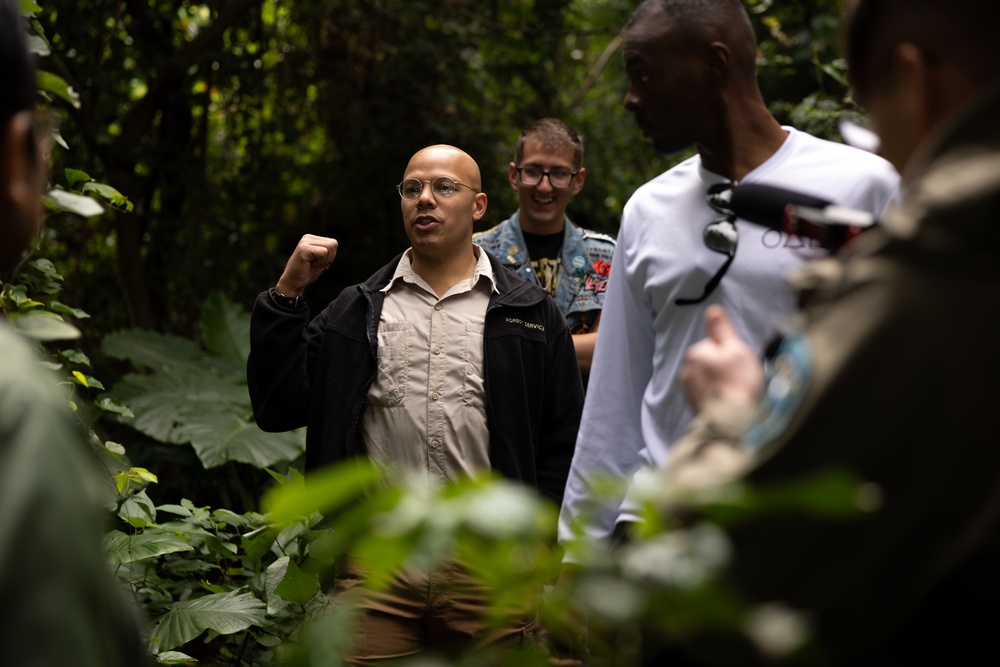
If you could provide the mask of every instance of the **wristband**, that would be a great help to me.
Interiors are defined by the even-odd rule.
[[[289,296],[279,293],[273,286],[268,292],[272,302],[279,306],[290,309],[296,309],[305,305],[305,296]]]

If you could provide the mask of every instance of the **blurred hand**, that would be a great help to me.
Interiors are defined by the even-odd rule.
[[[688,401],[695,411],[700,410],[705,400],[712,397],[747,406],[754,405],[758,399],[763,385],[763,367],[755,352],[740,338],[726,312],[722,307],[713,305],[706,310],[705,317],[707,337],[690,347],[685,354],[685,362],[680,371],[680,378]]]
[[[277,292],[287,296],[301,296],[304,292],[305,288],[317,280],[329,267],[333,262],[337,252],[338,240],[331,238],[306,234],[299,241],[293,253],[287,262],[281,277],[276,286]]]

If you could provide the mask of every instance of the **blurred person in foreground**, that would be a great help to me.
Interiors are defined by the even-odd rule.
[[[689,349],[682,375],[686,392],[699,413],[689,434],[679,443],[665,473],[667,481],[682,487],[700,487],[738,478],[757,486],[793,482],[827,469],[846,469],[879,488],[879,507],[855,520],[834,521],[786,514],[764,516],[734,528],[731,581],[750,602],[782,601],[808,614],[823,664],[863,666],[1000,665],[1000,409],[1000,358],[996,330],[1000,314],[1000,55],[995,43],[1000,3],[977,0],[856,0],[846,7],[845,44],[853,93],[870,114],[884,154],[902,174],[901,200],[887,211],[882,226],[858,237],[842,261],[815,266],[797,278],[809,290],[800,333],[787,339],[765,379],[755,352],[741,340],[725,310],[713,307],[706,315],[707,338]],[[755,664],[758,659],[749,651],[738,658],[689,645],[675,655],[650,657],[651,664]]]
[[[410,473],[434,486],[493,472],[528,486],[557,505],[561,500],[582,409],[583,389],[570,332],[554,301],[541,288],[518,277],[472,241],[473,223],[484,215],[487,205],[478,165],[466,152],[452,146],[435,144],[413,154],[398,185],[402,222],[411,245],[363,283],[349,287],[313,319],[302,296],[332,263],[340,248],[336,239],[314,235],[302,236],[275,287],[259,295],[252,313],[248,380],[256,421],[265,431],[307,427],[306,471],[360,456],[396,473]],[[502,627],[492,627],[484,616],[490,593],[467,571],[476,565],[452,562],[427,570],[405,567],[385,591],[364,591],[359,629],[350,663],[374,664],[427,652],[447,652],[482,646],[516,649],[534,647],[538,598],[525,600],[524,608],[505,615]],[[337,604],[364,590],[366,563],[351,561],[337,573],[333,601]]]
[[[106,515],[100,505],[97,464],[81,434],[71,423],[65,398],[60,398],[55,377],[43,368],[30,345],[0,319],[0,599],[8,611],[6,620],[0,624],[0,663],[22,667],[78,666],[82,667],[133,666],[147,664],[147,656],[134,611],[105,561],[101,543]],[[12,0],[0,0],[0,274],[5,278],[20,261],[41,224],[42,198],[47,182],[47,164],[41,147],[48,137],[35,116],[35,70],[26,45],[23,22]]]
[[[544,288],[556,301],[570,328],[578,361],[586,386],[615,247],[613,237],[574,225],[565,213],[569,203],[583,188],[586,175],[583,140],[566,122],[553,118],[543,118],[523,128],[516,143],[514,161],[509,164],[508,180],[518,196],[518,210],[509,218],[492,228],[474,235],[473,241],[498,258],[500,262],[523,278]]]

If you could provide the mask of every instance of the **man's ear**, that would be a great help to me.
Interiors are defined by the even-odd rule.
[[[510,185],[516,192],[519,188],[519,175],[517,171],[516,166],[514,162],[510,162],[509,165],[509,173],[508,171]]]
[[[28,206],[37,206],[33,199],[36,193],[32,180],[34,166],[31,161],[32,156],[37,156],[37,151],[34,145],[33,118],[31,111],[24,111],[14,115],[3,130],[0,139],[0,206],[5,216],[10,214],[11,210],[23,210]]]
[[[581,166],[574,180],[572,188],[572,196],[578,194],[582,189],[585,180],[586,174],[586,169]]]
[[[725,44],[721,42],[713,42],[708,47],[706,63],[708,75],[715,80],[720,80],[726,76],[730,69],[731,55],[729,47]]]
[[[487,195],[482,192],[475,194],[474,203],[473,220],[476,221],[480,220],[485,214],[487,207]]]
[[[915,112],[920,126],[925,129],[936,123],[939,92],[934,69],[929,63],[926,54],[914,44],[905,42],[897,45],[892,52],[892,61],[899,88],[905,94],[909,107]]]
[[[20,260],[25,249],[29,247],[40,223],[40,200],[42,183],[40,174],[42,158],[35,140],[32,111],[25,111],[14,115],[5,127],[0,128],[0,271],[6,271]]]

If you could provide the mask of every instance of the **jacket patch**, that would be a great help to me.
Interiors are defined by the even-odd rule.
[[[589,274],[584,281],[583,290],[587,292],[598,294],[606,292],[608,283],[608,278],[599,278]]]
[[[764,394],[751,428],[744,438],[745,443],[755,451],[782,434],[787,428],[793,416],[801,404],[812,378],[812,356],[810,344],[803,336],[797,336],[783,341],[767,374]]]
[[[507,323],[514,324],[518,324],[527,328],[541,331],[545,331],[544,325],[535,323],[527,322],[517,318],[506,317],[505,320]]]

